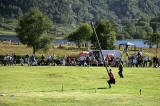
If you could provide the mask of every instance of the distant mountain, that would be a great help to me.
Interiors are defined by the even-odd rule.
[[[113,20],[117,22],[122,22],[123,20],[138,19],[142,17],[151,17],[155,16],[160,13],[160,0],[1,0],[0,3],[0,17],[6,18],[9,19],[16,19],[20,16],[29,11],[29,9],[33,7],[37,7],[47,15],[53,20],[55,24],[65,24],[76,25],[81,23],[93,21],[101,19],[108,20]]]

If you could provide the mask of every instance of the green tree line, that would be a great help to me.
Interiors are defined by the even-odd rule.
[[[51,18],[56,23],[63,23],[61,24],[68,23],[70,24],[75,23],[82,23],[94,20],[95,21],[100,19],[107,20],[114,20],[118,22],[121,21],[132,19],[138,19],[142,17],[155,16],[160,12],[160,0],[1,0],[0,3],[0,15],[1,17],[10,18],[17,18],[30,10],[30,8],[37,7],[43,12]]]
[[[69,24],[72,25],[76,25],[76,27],[81,25],[81,23],[89,23],[92,21],[96,22],[97,21],[102,19],[103,20],[108,20],[113,23],[114,28],[116,33],[116,39],[146,39],[150,38],[148,36],[152,33],[157,33],[159,29],[158,24],[159,23],[158,18],[159,20],[158,15],[160,11],[160,0],[106,0],[1,0],[0,3],[0,27],[7,27],[1,24],[3,22],[8,19],[14,19],[18,20],[20,16],[22,16],[30,10],[30,8],[34,7],[38,7],[42,13],[43,12],[46,15],[53,21],[55,26],[51,31],[56,32],[61,32],[63,28],[64,29],[63,33],[70,27],[66,26]],[[75,28],[71,27],[69,31],[73,30]],[[60,24],[62,24],[62,28],[61,26],[59,27]],[[142,18],[145,17],[147,18]]]

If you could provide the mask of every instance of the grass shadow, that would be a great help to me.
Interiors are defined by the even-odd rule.
[[[80,90],[90,90],[101,89],[101,90],[106,89],[110,89],[106,87],[100,87],[98,88],[94,88],[82,89]]]

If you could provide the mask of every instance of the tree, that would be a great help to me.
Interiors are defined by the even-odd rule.
[[[79,35],[80,38],[84,41],[89,41],[91,36],[93,33],[92,29],[90,24],[84,23],[86,24],[81,24],[81,25],[78,29],[77,31]]]
[[[149,21],[151,21],[147,18],[141,18],[141,20],[140,18],[136,24],[136,27],[137,31],[136,32],[135,39],[146,39],[149,34],[152,33],[153,33],[153,31],[152,26],[151,28]]]
[[[154,45],[152,37],[153,33],[148,33],[145,39],[143,40],[145,40],[144,43],[149,45],[149,48],[152,48],[153,44]]]
[[[130,35],[130,38],[134,38],[136,32],[136,28],[134,24],[132,23],[126,23],[125,28],[124,26],[124,30]]]
[[[159,29],[160,23],[160,15],[156,16],[158,17],[151,18],[150,23],[150,27],[147,27],[145,28],[147,32],[147,36],[145,38],[146,42],[145,40],[145,43],[149,44],[150,48],[155,44],[157,47],[158,48],[160,40],[160,27]]]
[[[93,32],[91,26],[89,24],[85,23],[86,24],[81,24],[81,26],[70,34],[69,35],[67,38],[69,41],[74,41],[78,43],[78,47],[80,48],[80,42],[85,41],[89,41],[91,36],[92,36]]]
[[[150,45],[154,45],[154,43],[157,47],[158,48],[159,47],[160,37],[160,33],[150,33],[146,39],[148,44],[149,42]]]
[[[0,24],[4,22],[4,18],[0,16]]]
[[[109,22],[106,22],[102,20],[101,20],[97,22],[96,31],[101,45],[102,49],[106,49],[111,50],[115,49],[116,45],[115,47],[116,39],[116,34],[114,30],[114,28],[111,22],[107,21]],[[93,33],[91,40],[92,44],[97,48],[98,48],[98,45],[94,34]]]
[[[158,16],[151,19],[150,24],[152,28],[154,33],[160,32],[160,15],[158,15]]]
[[[18,25],[15,30],[16,30],[17,34],[17,36],[24,45],[25,43],[28,47],[32,47],[33,49],[33,54],[35,54],[35,52],[41,49],[44,51],[48,50],[49,49],[49,45],[50,45],[53,39],[51,37],[47,36],[47,32],[52,26],[52,22],[47,16],[43,15],[43,13],[38,10],[40,9],[36,8],[32,8],[30,12],[25,14],[23,17],[21,17],[18,23]]]

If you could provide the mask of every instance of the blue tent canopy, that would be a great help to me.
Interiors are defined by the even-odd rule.
[[[135,44],[128,42],[127,41],[126,45],[131,46],[135,46]]]
[[[128,46],[134,46],[134,47],[136,51],[136,45],[132,43],[128,42],[124,43],[119,44],[119,50],[121,46],[126,46],[125,50],[128,50]]]
[[[129,42],[118,44],[120,45],[133,46],[135,46],[135,44]]]

